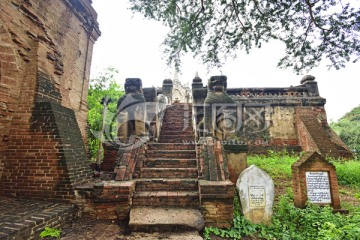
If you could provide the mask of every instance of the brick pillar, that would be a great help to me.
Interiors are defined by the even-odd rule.
[[[247,160],[248,146],[246,145],[234,145],[226,144],[224,145],[223,146],[224,151],[224,156],[227,160],[227,167],[229,174],[229,179],[232,183],[236,184],[238,178],[242,171],[246,169],[248,164],[247,165]]]

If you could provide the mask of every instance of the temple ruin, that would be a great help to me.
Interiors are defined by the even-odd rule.
[[[281,88],[228,88],[226,76],[214,76],[205,82],[197,74],[193,80],[191,89],[181,84],[177,77],[164,80],[161,88],[143,88],[141,79],[130,78],[124,83],[126,94],[119,100],[117,116],[118,136],[106,139],[103,144],[105,151],[103,160],[100,166],[101,178],[94,181],[87,152],[86,127],[89,77],[93,46],[100,34],[96,13],[91,5],[91,0],[2,0],[0,4],[0,197],[35,199],[75,204],[84,212],[100,219],[130,219],[130,227],[135,231],[151,230],[154,226],[134,220],[142,208],[177,208],[179,215],[191,212],[194,216],[194,222],[170,224],[169,228],[178,227],[200,231],[205,226],[229,227],[233,219],[234,180],[247,165],[247,154],[266,154],[268,150],[301,152],[306,151],[316,151],[325,156],[347,158],[352,157],[351,151],[329,127],[324,106],[326,100],[321,97],[314,76],[304,76],[299,85]]]

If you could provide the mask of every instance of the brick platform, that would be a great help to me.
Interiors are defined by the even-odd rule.
[[[46,226],[53,227],[59,227],[64,223],[72,219],[77,211],[76,207],[74,205],[30,200],[7,198],[0,198],[0,240],[17,239],[19,240],[24,239],[38,239],[39,234]]]

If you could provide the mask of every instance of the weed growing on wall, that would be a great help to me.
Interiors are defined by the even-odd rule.
[[[60,239],[61,234],[61,230],[59,229],[47,227],[45,227],[45,229],[41,232],[39,236],[40,236],[42,240],[44,238],[50,237],[58,239]]]

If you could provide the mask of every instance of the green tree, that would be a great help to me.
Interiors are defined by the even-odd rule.
[[[90,80],[90,83],[88,97],[88,108],[89,106],[88,119],[89,129],[88,134],[89,148],[92,161],[96,159],[100,141],[98,133],[101,131],[102,123],[102,115],[104,107],[101,103],[103,98],[107,95],[113,100],[108,106],[108,112],[106,120],[106,125],[115,125],[114,118],[114,113],[116,115],[117,101],[124,93],[123,89],[120,85],[116,83],[116,76],[118,72],[116,69],[109,67],[95,77]],[[112,129],[116,129],[114,126]],[[115,132],[112,134],[116,134]]]
[[[344,142],[348,146],[353,150],[356,151],[356,155],[360,160],[360,106],[358,106],[338,120],[338,122],[332,123],[331,122],[331,127],[339,136]]]
[[[170,30],[164,42],[165,50],[169,64],[174,63],[179,67],[181,53],[189,51],[201,57],[208,66],[220,66],[225,58],[235,56],[238,49],[244,50],[248,53],[253,47],[258,48],[270,40],[281,40],[286,46],[284,57],[279,60],[278,67],[285,68],[292,68],[298,73],[308,70],[319,64],[323,58],[330,60],[328,67],[343,68],[348,61],[356,62],[360,56],[360,11],[358,7],[359,3],[351,0],[268,0],[264,1],[256,0],[161,0],[130,0],[132,12],[139,12],[147,18],[157,20],[168,26]]]

